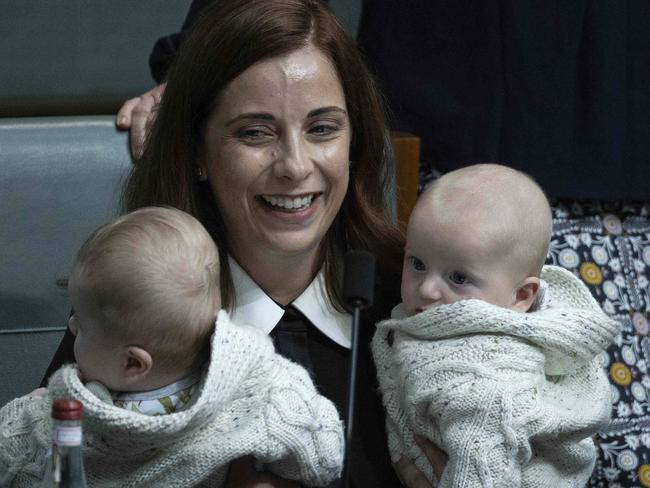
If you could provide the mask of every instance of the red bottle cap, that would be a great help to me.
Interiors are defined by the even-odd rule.
[[[83,415],[83,406],[81,402],[77,400],[67,399],[55,399],[52,405],[52,418],[59,420],[81,420]]]

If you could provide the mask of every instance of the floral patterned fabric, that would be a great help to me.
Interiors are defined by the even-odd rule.
[[[611,382],[612,420],[609,426],[600,433],[598,441],[598,460],[588,486],[594,488],[650,487],[650,375],[647,368],[650,363],[650,345],[648,320],[650,308],[650,204],[576,202],[560,201],[553,205],[554,231],[547,262],[570,270],[584,281],[605,312],[623,325],[622,333],[608,350],[602,362]]]
[[[201,377],[201,371],[196,371],[183,378],[175,382],[155,390],[143,392],[138,392],[116,393],[112,394],[113,404],[118,407],[150,416],[165,415],[181,411],[187,408],[190,404],[192,397],[196,395]]]

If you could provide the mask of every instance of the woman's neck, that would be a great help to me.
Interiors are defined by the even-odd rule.
[[[319,256],[317,252],[291,256],[274,254],[270,255],[247,255],[244,260],[237,256],[233,256],[239,264],[260,287],[273,299],[282,305],[287,305],[300,296],[309,285],[318,271],[317,263]]]

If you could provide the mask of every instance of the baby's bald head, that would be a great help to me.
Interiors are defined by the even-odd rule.
[[[431,224],[447,232],[460,226],[473,231],[476,238],[485,245],[491,255],[496,259],[503,257],[516,273],[529,276],[538,276],[545,261],[552,232],[552,219],[550,206],[544,193],[534,180],[524,173],[505,166],[494,164],[478,164],[459,169],[446,174],[432,184],[421,196],[413,212],[420,215],[419,222],[427,221],[423,217],[429,213]]]

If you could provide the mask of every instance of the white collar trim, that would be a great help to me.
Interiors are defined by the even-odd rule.
[[[233,322],[252,326],[267,334],[273,330],[282,317],[284,310],[266,294],[238,264],[233,258],[229,256],[229,261],[235,292],[235,307],[230,314]],[[327,297],[324,274],[322,270],[299,297],[292,304],[314,324],[322,333],[341,346],[349,349],[351,341],[351,314],[337,311]]]

